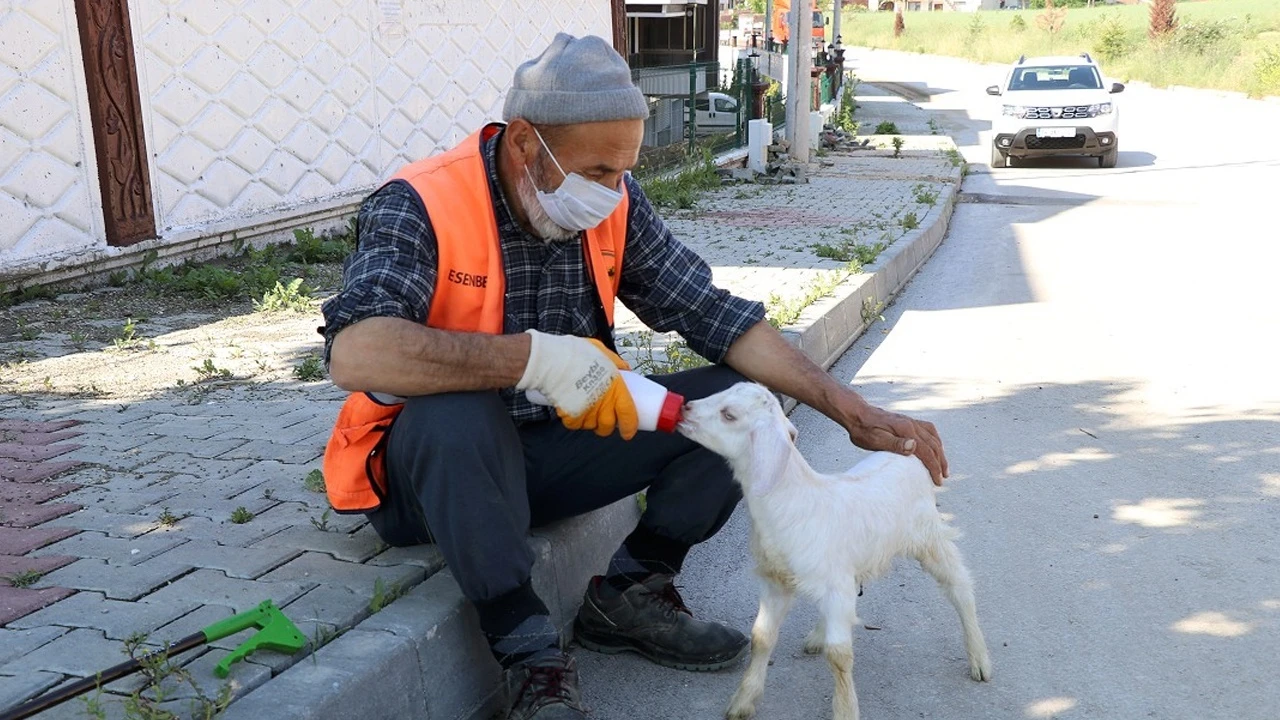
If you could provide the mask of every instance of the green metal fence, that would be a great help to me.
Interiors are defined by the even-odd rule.
[[[720,63],[705,63],[632,69],[633,80],[647,96],[651,115],[646,121],[639,170],[646,173],[668,169],[688,161],[691,156],[700,156],[705,152],[718,153],[746,145],[751,109],[751,74],[749,62],[741,61],[728,73],[722,74]]]

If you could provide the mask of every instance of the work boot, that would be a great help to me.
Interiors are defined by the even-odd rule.
[[[575,660],[569,655],[558,651],[515,666],[511,670],[511,680],[516,687],[513,705],[506,720],[583,720],[587,717],[585,709],[580,705],[580,697]]]
[[[660,665],[678,669],[697,671],[714,671],[730,666],[742,656],[748,645],[748,640],[742,633],[717,623],[694,619],[669,575],[654,574],[621,592],[601,596],[602,577],[597,576],[590,582],[574,626],[575,638],[584,648],[603,653],[635,652]]]

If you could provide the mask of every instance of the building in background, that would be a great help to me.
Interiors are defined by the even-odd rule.
[[[14,0],[0,10],[0,286],[10,289],[32,283],[64,280],[134,264],[152,250],[162,259],[200,255],[235,240],[255,243],[289,236],[294,227],[339,224],[368,193],[402,165],[452,145],[488,121],[500,119],[502,101],[516,65],[543,49],[558,31],[616,37],[609,0],[243,0],[233,3],[204,0]]]

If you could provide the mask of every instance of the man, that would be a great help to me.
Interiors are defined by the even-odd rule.
[[[690,547],[719,531],[741,498],[723,460],[674,433],[636,432],[636,409],[617,370],[626,365],[610,350],[615,297],[657,331],[676,331],[715,365],[655,379],[689,399],[705,397],[747,377],[799,399],[842,424],[859,447],[918,454],[940,484],[947,471],[942,447],[933,426],[871,407],[788,344],[764,319],[764,307],[713,287],[708,265],[673,238],[627,170],[636,163],[649,108],[623,60],[602,38],[559,35],[541,55],[519,67],[503,108],[506,125],[490,125],[448,152],[410,165],[365,201],[358,218],[358,249],[347,261],[343,291],[325,303],[327,357],[333,382],[352,393],[341,411],[324,459],[327,491],[336,510],[366,513],[378,534],[392,546],[436,543],[466,597],[474,604],[494,656],[520,683],[509,717],[519,720],[581,719],[574,660],[560,650],[560,631],[530,584],[529,528],[597,509],[647,488],[649,505],[640,522],[587,590],[573,633],[588,649],[635,652],[667,667],[714,670],[736,662],[748,643],[742,632],[692,617],[672,583]],[[528,402],[528,390],[537,390],[553,407]]]

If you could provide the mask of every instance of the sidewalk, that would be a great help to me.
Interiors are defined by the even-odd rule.
[[[311,645],[293,657],[262,651],[232,666],[229,718],[480,717],[497,709],[496,674],[467,607],[434,548],[387,549],[359,516],[334,515],[312,480],[343,393],[324,380],[303,382],[290,373],[299,358],[319,350],[319,312],[222,318],[153,316],[140,326],[151,346],[128,352],[115,347],[80,352],[58,325],[60,305],[92,303],[111,289],[42,301],[39,337],[0,337],[0,493],[0,573],[22,587],[0,587],[0,709],[121,661],[126,637],[141,632],[154,644],[178,638],[270,597],[299,627]],[[727,187],[706,195],[697,210],[665,213],[675,234],[713,264],[717,285],[767,303],[789,337],[825,367],[840,355],[942,240],[962,173],[943,152],[951,141],[931,136],[912,106],[865,86],[859,90],[865,132],[881,119],[894,119],[910,136],[899,159],[884,149],[815,157],[808,185]],[[535,533],[536,582],[562,626],[572,620],[586,577],[597,572],[637,517],[635,503],[626,501],[586,517]],[[662,355],[665,338],[649,338],[634,317],[619,307],[618,330],[628,358],[640,366],[665,367],[678,360]],[[174,658],[211,697],[221,685],[211,667],[251,634],[247,632]],[[101,699],[108,718],[125,717],[121,700],[139,686],[137,676],[108,685]],[[859,273],[848,267],[853,243],[893,242]],[[88,717],[79,698],[41,714],[40,718]],[[186,716],[191,691],[172,686],[165,707]]]

